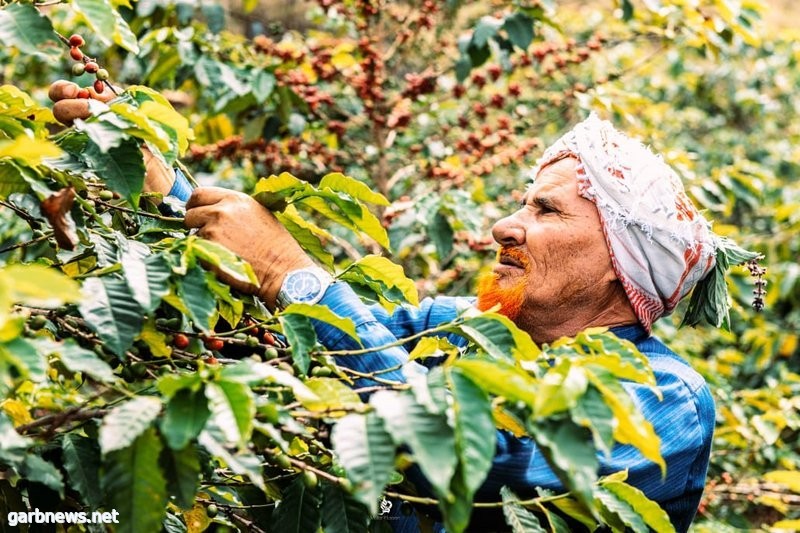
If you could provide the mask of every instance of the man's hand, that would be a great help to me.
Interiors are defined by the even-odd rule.
[[[80,88],[76,83],[64,80],[58,80],[51,85],[49,91],[49,97],[54,102],[53,113],[56,119],[66,125],[71,125],[77,119],[87,119],[90,115],[88,99],[76,97]],[[143,191],[159,193],[163,195],[168,194],[175,179],[174,171],[168,167],[157,157],[144,146],[142,150],[146,169],[146,176]],[[102,102],[108,102],[116,97],[111,90],[97,93],[92,87],[88,87],[90,97]]]
[[[87,119],[90,115],[88,99],[78,97],[79,86],[72,82],[64,80],[58,80],[51,85],[49,91],[49,97],[54,102],[53,113],[56,119],[66,125],[71,125],[75,119]],[[102,93],[97,93],[91,85],[88,89],[91,98],[103,102],[108,102],[117,96],[111,91],[105,91]]]
[[[201,187],[194,191],[186,206],[185,226],[198,229],[199,236],[223,245],[250,263],[261,287],[246,286],[221,277],[227,283],[244,292],[255,292],[270,308],[274,308],[278,292],[286,274],[292,270],[313,266],[313,262],[290,234],[267,209],[246,194],[216,187]]]

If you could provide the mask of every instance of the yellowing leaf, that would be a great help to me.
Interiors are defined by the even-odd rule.
[[[358,62],[354,56],[350,53],[342,50],[334,53],[331,58],[331,63],[336,69],[340,70],[344,70],[358,64]]]
[[[771,482],[780,484],[785,486],[789,489],[794,492],[800,493],[800,471],[778,470],[776,471],[767,472],[764,476],[764,480]]]
[[[507,430],[517,437],[521,437],[525,435],[526,431],[522,422],[514,415],[499,405],[494,405],[492,411],[492,415],[496,425],[500,429]]]
[[[76,302],[80,300],[80,288],[78,284],[55,269],[41,265],[33,264],[25,265],[12,265],[5,268],[2,273],[9,282],[12,301],[34,306],[52,308],[68,302]]]
[[[781,520],[775,523],[770,526],[770,531],[775,532],[783,531],[792,532],[800,531],[800,519],[796,519],[792,520]]]
[[[131,123],[134,127],[126,131],[134,135],[151,143],[163,152],[169,152],[170,148],[169,137],[163,129],[152,122],[148,117],[143,114],[133,105],[122,102],[118,102],[110,105],[110,110]]]
[[[168,357],[172,354],[172,349],[166,342],[166,335],[158,330],[155,325],[155,320],[151,317],[145,324],[140,334],[136,339],[143,341],[148,347],[153,355],[159,357]]]
[[[300,398],[301,404],[306,408],[312,411],[329,411],[331,416],[345,416],[347,410],[360,409],[365,407],[358,395],[354,390],[337,379],[316,377],[305,381],[305,385],[315,393],[318,398]]]
[[[381,194],[373,191],[365,184],[355,179],[337,172],[328,174],[322,178],[319,184],[319,188],[323,188],[327,187],[335,191],[341,191],[346,193],[355,199],[378,205],[386,206],[390,205],[389,201]]]
[[[16,160],[28,166],[36,166],[41,164],[43,158],[54,157],[58,157],[62,152],[58,146],[49,141],[38,139],[33,139],[25,136],[21,136],[11,141],[0,142],[0,158],[8,157]]]
[[[204,506],[199,505],[195,505],[192,509],[183,513],[183,517],[186,524],[187,530],[188,533],[202,533],[208,528],[212,521],[208,517]]]
[[[644,456],[659,465],[663,474],[666,470],[666,464],[660,452],[660,439],[649,421],[645,420],[639,411],[637,411],[630,398],[614,378],[609,382],[604,378],[587,369],[587,377],[603,396],[604,400],[613,413],[617,423],[614,428],[614,439],[623,444],[630,444],[637,448]],[[616,392],[608,383],[616,383],[620,391]]]
[[[3,410],[12,420],[15,427],[32,422],[33,420],[26,406],[20,401],[13,399],[7,399],[0,404]]]
[[[188,141],[194,139],[194,133],[187,119],[170,106],[166,106],[152,101],[146,101],[140,107],[140,111],[150,119],[165,125],[171,128],[176,132],[178,140],[178,146],[180,154],[184,154],[188,146]]]
[[[357,261],[348,268],[348,271],[352,269],[359,271],[373,280],[382,282],[389,289],[395,288],[399,290],[407,301],[413,305],[419,306],[419,298],[416,287],[413,281],[406,276],[402,267],[381,256],[373,255],[368,255]]]
[[[341,317],[332,312],[327,306],[318,304],[313,305],[301,303],[293,303],[281,312],[282,315],[291,314],[296,314],[301,315],[327,323],[341,330],[346,333],[360,344],[360,342],[354,322],[349,318]]]

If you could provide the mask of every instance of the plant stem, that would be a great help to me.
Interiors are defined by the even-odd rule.
[[[18,248],[23,248],[28,246],[42,241],[47,239],[52,236],[52,232],[51,232],[33,239],[8,246],[4,248],[0,249],[0,254],[2,254]]]
[[[178,222],[182,223],[184,219],[177,217],[169,217],[155,214],[140,210],[135,210],[125,207],[117,205],[104,201],[98,199],[94,199],[95,202],[108,208],[113,209],[132,214],[146,217],[168,222]]]
[[[361,349],[347,350],[335,350],[327,351],[323,350],[310,352],[313,355],[327,355],[340,356],[363,355],[402,345],[413,340],[429,335],[440,332],[447,331],[454,326],[459,324],[460,319],[441,325],[427,329],[412,335],[383,345]]]

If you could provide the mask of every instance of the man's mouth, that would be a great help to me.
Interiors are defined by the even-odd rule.
[[[509,253],[505,253],[501,252],[498,259],[498,262],[503,265],[524,269],[525,267],[524,263],[519,259],[513,255]]]

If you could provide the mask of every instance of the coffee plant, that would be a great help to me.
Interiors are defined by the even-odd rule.
[[[546,144],[589,110],[600,110],[651,142],[682,174],[694,199],[718,221],[714,229],[766,254],[769,270],[764,312],[753,314],[747,272],[734,272],[731,330],[676,328],[681,316],[661,321],[658,332],[711,382],[719,411],[709,484],[695,526],[697,530],[754,527],[795,530],[800,516],[798,332],[800,328],[798,125],[793,119],[800,47],[790,35],[765,37],[759,21],[765,8],[754,2],[610,2],[602,8],[556,6],[550,1],[506,2],[323,0],[308,3],[303,26],[270,19],[266,6],[150,1],[0,2],[0,55],[3,59],[0,113],[0,528],[12,511],[119,511],[114,531],[380,531],[414,510],[426,528],[441,520],[448,531],[464,531],[476,513],[497,512],[498,526],[517,531],[592,529],[673,531],[666,514],[618,473],[597,477],[598,457],[618,442],[634,445],[645,458],[663,466],[658,438],[622,388],[621,380],[656,387],[647,360],[631,345],[599,329],[539,347],[503,316],[466,309],[449,321],[397,340],[415,361],[439,363],[424,377],[407,376],[406,383],[352,370],[347,358],[368,357],[375,350],[359,340],[353,322],[320,305],[294,305],[272,314],[261,302],[218,281],[215,271],[244,284],[255,281],[251,267],[223,247],[188,233],[179,216],[164,215],[155,204],[164,200],[144,187],[146,162],[153,156],[198,182],[242,189],[272,210],[308,253],[371,304],[390,311],[434,293],[469,295],[473,278],[493,260],[487,225],[518,202],[528,169]],[[507,486],[491,500],[474,501],[495,455],[495,428],[535,440],[567,491],[516,495]],[[61,77],[78,83],[93,115],[67,126],[56,123],[46,99],[47,86]],[[318,342],[314,326],[318,321],[339,329],[363,348],[330,351]],[[228,25],[241,18],[269,23],[257,32]],[[431,489],[420,492],[420,473]]]

